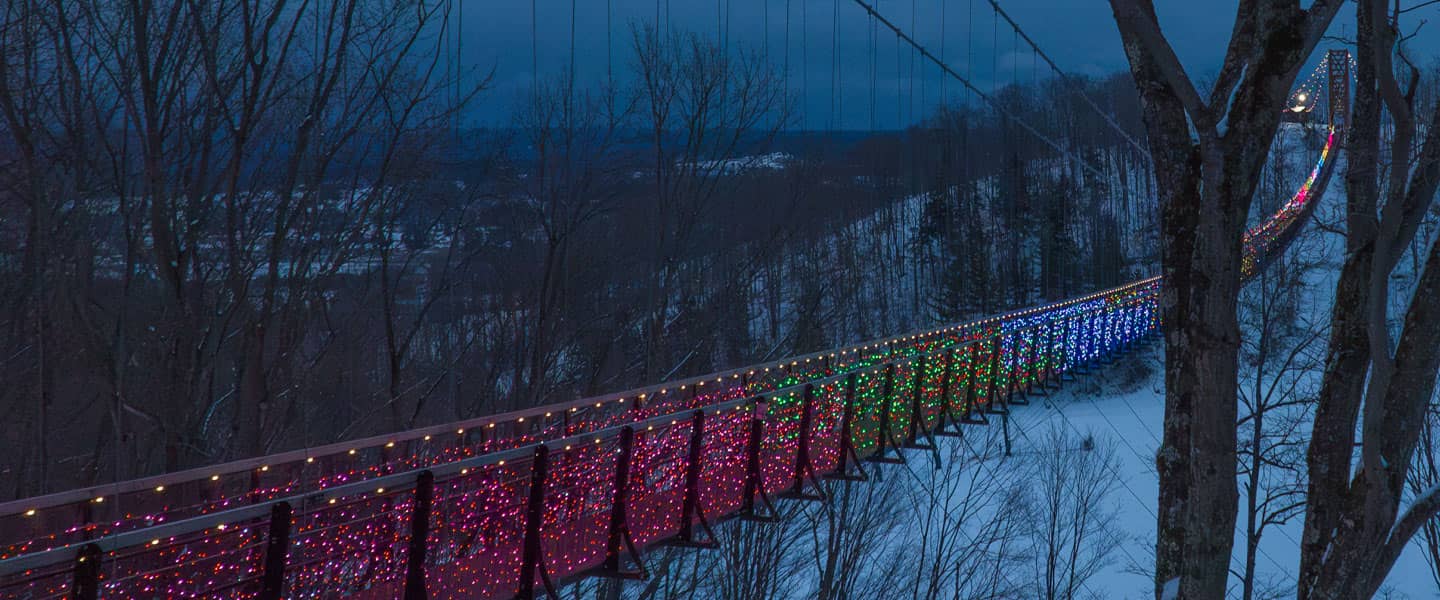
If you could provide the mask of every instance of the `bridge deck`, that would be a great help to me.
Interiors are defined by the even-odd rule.
[[[343,595],[392,599],[423,587],[437,597],[503,598],[528,595],[548,580],[601,572],[624,575],[630,553],[663,541],[705,545],[709,522],[736,516],[766,518],[773,499],[786,492],[810,497],[826,475],[860,476],[859,461],[896,458],[901,447],[925,446],[936,433],[999,416],[1007,419],[1014,395],[1057,382],[1067,372],[1114,353],[1159,327],[1159,278],[1151,278],[1088,296],[913,334],[596,398],[0,505],[0,597],[52,598],[101,586],[106,594],[124,597],[257,597]],[[1337,135],[1333,130],[1309,179],[1279,212],[1247,234],[1244,273],[1251,276],[1294,237],[1328,182]]]

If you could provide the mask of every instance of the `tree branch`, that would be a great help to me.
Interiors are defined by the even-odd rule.
[[[1375,577],[1382,580],[1389,571],[1409,541],[1418,530],[1431,519],[1440,514],[1440,483],[1423,492],[1402,515],[1391,529],[1380,554],[1378,566],[1373,572]],[[1371,586],[1371,590],[1379,586],[1377,581]]]
[[[1216,122],[1211,109],[1202,99],[1171,46],[1162,33],[1155,15],[1153,4],[1148,0],[1110,0],[1118,24],[1131,32],[1151,56],[1158,71],[1173,90],[1195,126],[1204,137],[1214,135]]]
[[[1226,105],[1246,66],[1254,45],[1255,14],[1256,8],[1253,0],[1242,0],[1237,8],[1237,13],[1230,40],[1220,73],[1210,95],[1209,104],[1213,107]]]

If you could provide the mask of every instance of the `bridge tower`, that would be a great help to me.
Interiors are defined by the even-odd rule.
[[[1328,68],[1328,108],[1330,124],[1336,128],[1343,129],[1348,125],[1350,101],[1350,53],[1347,49],[1329,50],[1327,58]]]

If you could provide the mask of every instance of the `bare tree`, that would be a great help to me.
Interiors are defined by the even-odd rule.
[[[1033,522],[1031,529],[1033,589],[1028,595],[1038,598],[1071,600],[1091,595],[1086,585],[1109,561],[1114,549],[1123,541],[1115,524],[1119,513],[1111,495],[1119,488],[1113,446],[1091,436],[1082,439],[1071,435],[1063,428],[1052,428],[1031,460],[1030,484]]]
[[[1319,364],[1318,344],[1324,329],[1296,312],[1307,289],[1304,278],[1314,269],[1313,259],[1305,257],[1315,245],[1307,238],[1295,243],[1295,257],[1269,265],[1245,291],[1240,302],[1245,312],[1241,323],[1244,340],[1241,350],[1239,445],[1239,472],[1242,482],[1242,515],[1244,520],[1245,560],[1240,577],[1243,599],[1256,598],[1263,582],[1257,578],[1257,561],[1261,539],[1271,527],[1283,525],[1302,513],[1304,505],[1304,433],[1313,409],[1315,392],[1309,376]]]
[[[745,167],[742,151],[765,146],[789,121],[789,99],[776,73],[754,52],[732,53],[718,43],[695,34],[662,34],[653,27],[636,28],[633,37],[640,90],[637,111],[654,157],[649,166],[654,186],[647,222],[651,224],[643,305],[643,371],[646,381],[661,380],[683,365],[689,353],[670,348],[666,333],[684,307],[675,305],[683,294],[682,283],[694,270],[683,263],[694,247],[705,218],[728,174]]]
[[[810,533],[810,557],[819,575],[815,597],[819,600],[837,600],[861,595],[865,585],[866,567],[891,537],[890,530],[900,520],[892,502],[899,492],[895,478],[884,478],[877,469],[871,469],[874,476],[867,484],[841,480],[827,486],[828,503],[807,511],[805,515],[806,528]]]
[[[1239,4],[1222,68],[1206,99],[1196,87],[1162,33],[1151,0],[1111,0],[1111,4],[1142,102],[1161,206],[1161,257],[1166,284],[1161,302],[1166,329],[1166,404],[1163,442],[1157,458],[1160,483],[1157,537],[1155,593],[1183,598],[1221,598],[1225,593],[1237,506],[1237,362],[1240,339],[1237,317],[1242,239],[1254,192],[1293,81],[1341,6],[1340,0],[1319,0],[1306,9],[1286,0],[1246,0]]]
[[[536,153],[534,168],[520,186],[534,226],[538,228],[544,242],[533,297],[523,298],[526,337],[516,340],[517,365],[510,408],[539,404],[548,390],[547,376],[552,375],[563,346],[558,338],[566,329],[561,322],[576,282],[574,256],[584,228],[590,226],[609,209],[620,192],[624,164],[618,158],[623,129],[629,122],[634,99],[616,101],[617,89],[604,89],[599,95],[575,88],[576,83],[565,77],[556,83],[538,85],[524,102],[517,120],[523,130],[523,139]]]
[[[1440,413],[1432,406],[1426,417],[1416,458],[1416,464],[1412,469],[1409,480],[1411,493],[1418,496],[1440,484],[1440,442],[1440,438],[1436,432],[1437,424],[1440,420]],[[1431,518],[1422,525],[1420,532],[1423,556],[1429,568],[1430,575],[1436,586],[1440,588],[1440,522]]]
[[[24,419],[35,448],[22,481],[51,482],[49,449],[59,442],[67,453],[79,452],[75,439],[95,444],[79,476],[65,483],[84,483],[101,475],[131,476],[260,451],[309,435],[286,424],[317,410],[306,376],[324,358],[333,330],[314,326],[331,305],[325,296],[377,256],[366,231],[384,200],[389,174],[408,168],[431,148],[424,142],[474,91],[454,95],[441,71],[430,27],[448,16],[446,3],[406,6],[358,0],[329,3],[243,0],[136,2],[11,2],[3,10],[4,60],[0,62],[0,102],[7,153],[18,167],[0,185],[26,202],[28,275],[7,315],[28,311],[14,345],[33,370],[36,412]],[[96,432],[94,436],[59,436],[49,413],[56,408],[81,416],[62,427]],[[52,375],[60,365],[74,375],[61,391]],[[80,351],[54,355],[54,342]]]
[[[1440,185],[1440,128],[1430,126],[1419,146],[1416,90],[1421,80],[1420,71],[1410,63],[1400,39],[1400,6],[1390,15],[1385,1],[1363,0],[1357,3],[1356,88],[1347,146],[1346,259],[1337,282],[1325,371],[1307,459],[1310,474],[1298,593],[1301,598],[1361,597],[1374,594],[1414,534],[1440,511],[1440,495],[1433,487],[1418,494],[1403,513],[1400,507],[1440,365],[1440,258],[1440,244],[1431,242],[1398,326],[1391,323],[1391,280],[1407,248],[1411,245]],[[1383,157],[1381,151],[1382,113],[1389,113],[1394,132]],[[1439,104],[1428,122],[1440,122]],[[1354,460],[1358,424],[1359,462]]]

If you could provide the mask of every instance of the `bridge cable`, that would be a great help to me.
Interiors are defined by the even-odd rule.
[[[840,129],[842,121],[841,112],[843,108],[842,71],[840,52],[840,42],[839,31],[840,25],[839,10],[840,0],[835,0],[832,4],[832,62],[834,70],[832,76],[832,109],[830,127],[832,131]]]
[[[566,95],[567,93],[567,111],[574,111],[574,95],[576,83],[576,26],[577,0],[571,0],[570,15],[569,78],[568,76]]]
[[[948,0],[941,0],[940,37],[940,47],[939,56],[944,57],[946,53],[946,33]],[[945,106],[947,95],[947,80],[942,73],[940,78],[939,103],[941,107]]]
[[[869,100],[869,128],[872,133],[877,130],[877,116],[876,112],[878,80],[877,74],[878,68],[878,27],[873,15],[869,17],[869,41],[870,63],[870,74],[871,80]]]
[[[987,0],[992,6],[996,14],[1007,21],[1014,29],[1017,35],[1024,39],[1034,52],[1038,56],[1046,62],[1062,81],[1072,86],[1092,109],[1123,137],[1125,141],[1142,153],[1147,161],[1152,160],[1148,147],[1138,142],[1107,112],[1101,109],[1096,101],[1085,90],[1083,82],[1063,71],[1039,46],[1029,35],[1025,33],[1015,20],[999,6],[997,0]]]
[[[879,13],[865,0],[853,0],[882,24],[893,31],[899,38],[914,47],[923,57],[939,66],[943,71],[961,83],[975,95],[986,101],[1003,116],[1016,122],[1026,131],[1063,155],[1068,155],[1075,159],[1080,166],[1103,178],[1106,174],[1081,160],[1063,147],[1056,141],[1021,119],[997,100],[994,96],[981,90],[967,78],[962,76],[947,64],[913,39],[900,28]]]
[[[607,0],[606,32],[607,54],[607,86],[610,88],[607,95],[611,98],[612,104],[615,90],[614,84],[613,37],[613,0]]]
[[[905,96],[903,89],[904,82],[901,77],[903,71],[902,64],[902,39],[897,35],[895,42],[896,47],[895,52],[895,62],[896,68],[895,87],[896,95],[894,104],[896,112],[896,130],[903,130],[905,122],[904,112],[906,104],[901,101]]]
[[[1040,47],[1005,10],[1000,8],[997,0],[985,0],[990,3],[996,19],[1005,19],[1017,37],[1021,37],[1032,50],[1031,61],[1038,57],[1044,60],[1061,81],[1071,86],[1094,111],[1130,145],[1138,150],[1147,163],[1152,163],[1151,153],[1144,145],[1137,141],[1119,124],[1110,112],[1104,111],[1084,87],[1084,83],[1063,71]],[[1129,196],[1129,177],[1122,171],[1123,165],[1117,164],[1116,168],[1122,190]],[[1110,271],[1119,272],[1123,265],[1110,265]],[[1126,203],[1126,217],[1129,212],[1129,203]],[[1112,260],[1120,261],[1119,256],[1113,256]],[[1116,208],[1112,206],[1112,215]],[[1127,224],[1130,219],[1123,219]],[[1113,202],[1113,196],[1108,200]]]
[[[915,97],[916,77],[916,59],[913,49],[909,54],[908,64],[910,76],[910,94],[911,100],[908,104],[911,112],[909,123],[914,123],[918,113],[924,115],[925,89],[922,67],[919,80],[920,92],[917,104]],[[918,20],[917,0],[911,0],[911,31],[920,31],[917,24]]]
[[[967,77],[973,77],[974,73],[973,59],[974,47],[974,36],[973,32],[974,22],[974,6],[975,0],[970,0],[967,21],[967,36],[966,73]],[[974,100],[973,90],[971,90],[971,101]]]
[[[532,79],[538,83],[539,76],[538,65],[538,0],[531,0],[532,8],[532,71],[531,70]]]

